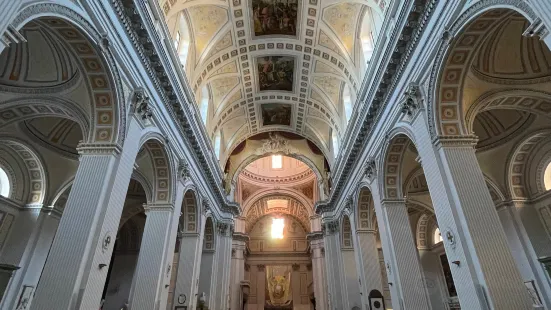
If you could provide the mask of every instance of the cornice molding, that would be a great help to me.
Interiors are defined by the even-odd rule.
[[[241,241],[247,243],[249,240],[249,236],[247,234],[239,233],[234,232],[232,236],[232,239],[236,241]]]
[[[334,176],[336,176],[331,196],[328,200],[316,203],[315,212],[319,214],[324,212],[333,211],[348,180],[357,163],[358,157],[361,153],[361,148],[372,135],[374,126],[381,116],[382,112],[389,103],[390,98],[403,74],[414,50],[417,46],[421,36],[426,27],[427,23],[434,11],[437,0],[427,1],[408,1],[397,20],[396,24],[406,21],[402,29],[395,27],[389,37],[396,38],[395,44],[389,44],[385,51],[384,60],[386,67],[383,71],[381,67],[374,78],[380,82],[371,88],[366,96],[367,100],[363,103],[364,109],[358,113],[358,119],[354,120],[358,125],[351,129],[348,141],[345,145],[350,146],[348,152],[342,155],[341,163],[337,168]],[[370,83],[372,79],[365,79],[363,83]]]
[[[148,12],[147,8],[149,4],[142,0],[110,0],[122,26],[126,31],[129,39],[132,43],[155,87],[174,123],[179,125],[184,140],[192,151],[200,168],[199,170],[211,187],[220,207],[221,211],[236,215],[240,214],[241,210],[238,204],[227,200],[222,187],[222,172],[212,155],[212,151],[205,133],[200,127],[204,127],[195,114],[197,108],[193,109],[193,96],[187,83],[187,79],[170,66],[172,58],[163,48],[163,41],[156,32],[152,17],[141,12]]]

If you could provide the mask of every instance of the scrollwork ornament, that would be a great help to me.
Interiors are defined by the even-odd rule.
[[[375,160],[371,158],[372,159],[368,159],[364,171],[365,169],[365,174],[368,180],[371,181],[373,180],[376,175],[376,167]]]
[[[411,117],[415,115],[416,111],[420,108],[420,97],[419,99],[420,93],[419,85],[411,84],[405,94],[405,100],[402,105],[402,110],[401,108],[402,113],[406,115]]]
[[[188,163],[183,159],[182,158],[179,162],[178,170],[178,174],[181,180],[184,181],[185,181],[190,178],[190,172]]]
[[[150,99],[143,89],[137,89],[135,92],[134,96],[134,100],[133,104],[135,113],[139,115],[140,115],[141,119],[144,120],[150,119],[152,117],[153,113],[151,108]]]

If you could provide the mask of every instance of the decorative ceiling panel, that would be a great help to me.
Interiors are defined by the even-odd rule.
[[[327,146],[327,138],[331,128],[342,131],[338,126],[344,123],[340,101],[343,82],[354,91],[358,90],[362,74],[358,71],[365,66],[353,63],[361,51],[354,45],[363,17],[380,13],[380,1],[368,0],[363,3],[325,3],[319,0],[216,0],[200,1],[160,0],[165,16],[183,16],[192,31],[193,42],[189,45],[195,48],[196,61],[190,64],[188,80],[198,98],[205,85],[211,89],[210,103],[214,112],[207,121],[210,137],[218,130],[227,130],[223,124],[227,123],[229,115],[239,106],[244,110],[243,122],[247,124],[240,132],[249,135],[269,130],[294,132],[305,137],[317,137],[316,143]],[[306,115],[306,108],[317,110],[315,123],[321,119],[322,129],[314,135],[311,129],[308,134],[305,124],[313,114]],[[229,151],[245,137],[227,139]],[[372,14],[363,14],[373,8]],[[331,153],[327,147],[323,153]],[[221,158],[225,158],[227,154],[222,154]]]

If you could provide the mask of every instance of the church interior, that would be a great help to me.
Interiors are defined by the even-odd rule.
[[[551,310],[551,0],[21,0],[0,2],[0,310]]]

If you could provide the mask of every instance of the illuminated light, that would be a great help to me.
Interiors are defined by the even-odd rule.
[[[272,220],[272,224],[271,235],[273,239],[283,239],[284,219],[282,218],[273,218]]]
[[[272,155],[272,169],[282,169],[282,155]]]
[[[443,239],[440,231],[439,228],[437,228],[435,229],[434,238],[434,243],[436,244],[443,241]]]

